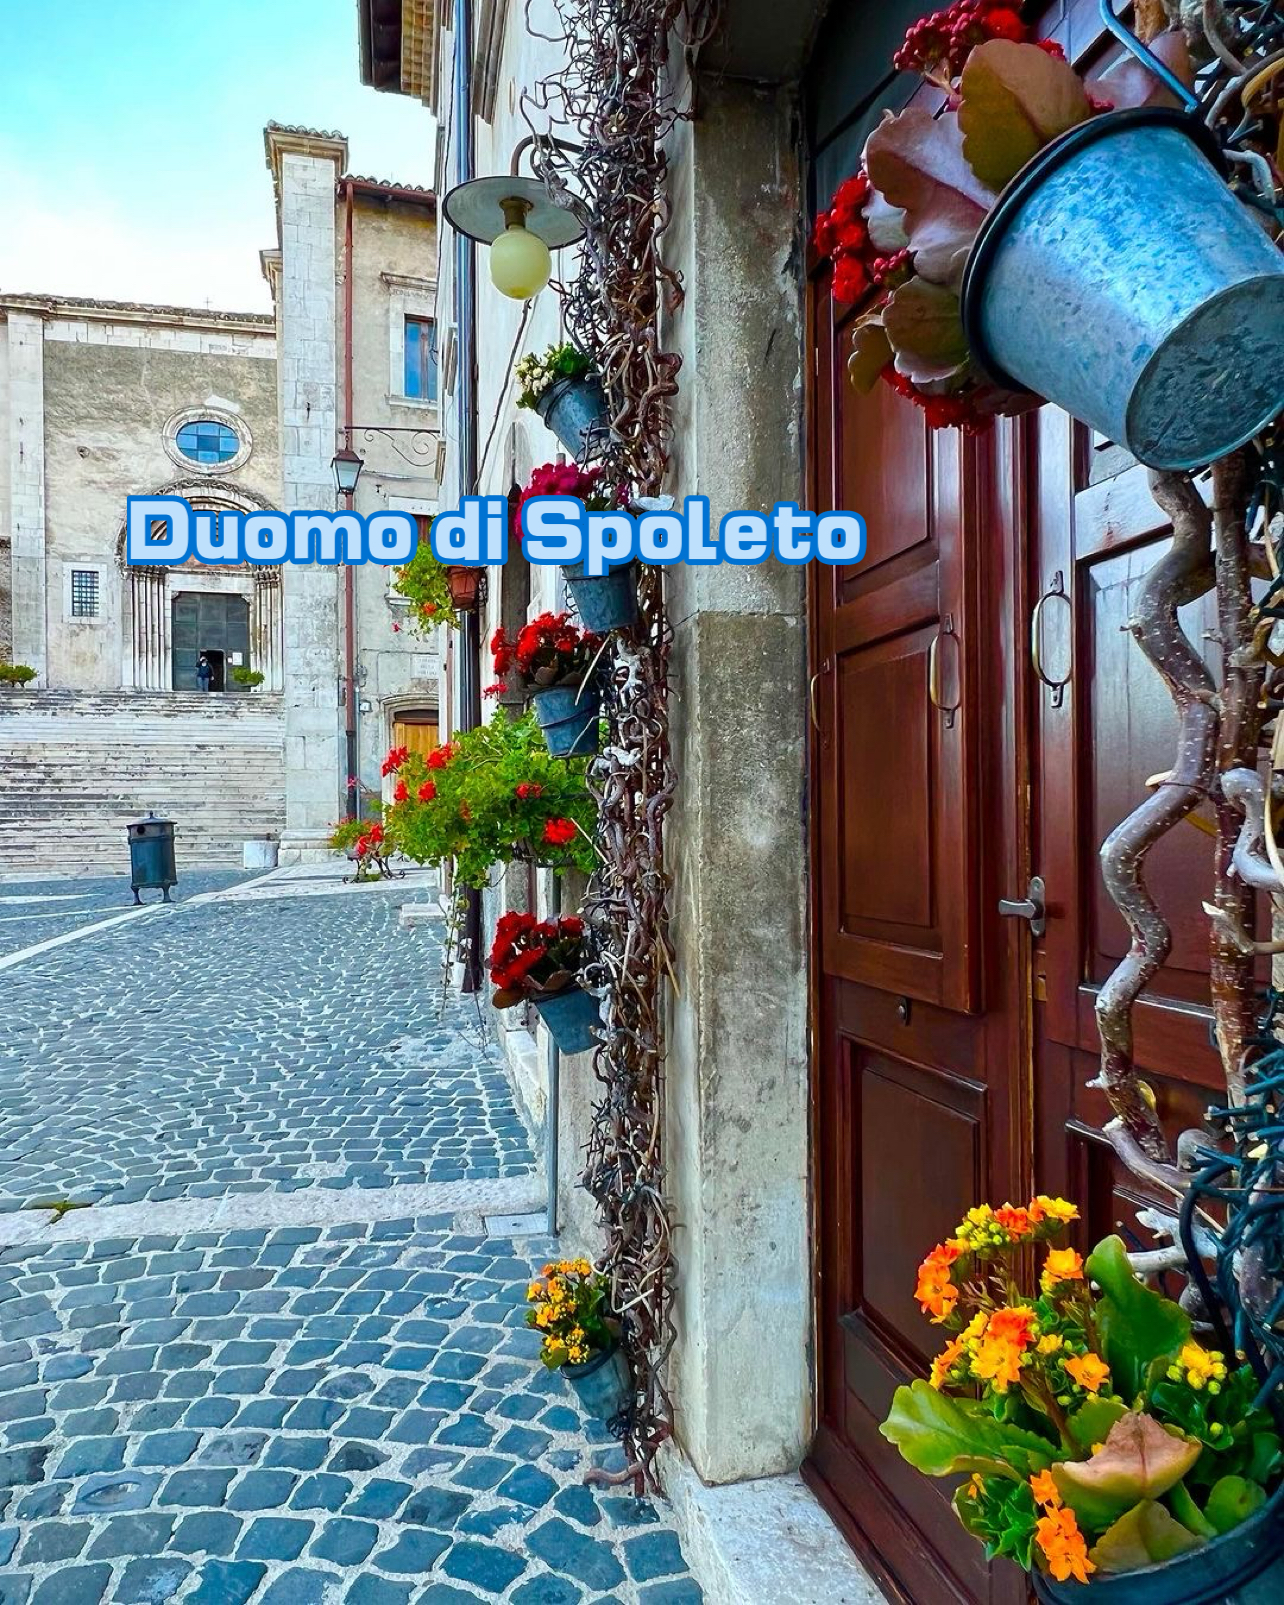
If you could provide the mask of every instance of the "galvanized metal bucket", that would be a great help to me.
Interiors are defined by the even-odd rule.
[[[637,567],[629,562],[598,577],[585,576],[583,564],[566,565],[564,569],[567,585],[584,628],[597,633],[630,627],[637,621]]]
[[[1284,258],[1246,206],[1235,198],[1213,163],[1221,159],[1213,136],[1186,114],[1166,108],[1138,108],[1091,118],[1048,146],[1016,176],[984,223],[969,256],[961,290],[964,325],[973,357],[996,382],[1047,398],[1157,469],[1199,467],[1231,451],[1257,433],[1284,408]]]
[[[590,1051],[599,1044],[595,1031],[601,1024],[600,1004],[597,997],[576,985],[567,990],[544,997],[537,996],[532,1001],[560,1051],[566,1055]]]
[[[536,411],[577,462],[588,462],[601,455],[609,438],[608,409],[604,392],[596,375],[588,374],[581,377],[561,379],[547,389],[536,404]]]
[[[628,1366],[622,1349],[618,1345],[580,1366],[565,1365],[560,1370],[575,1392],[584,1411],[592,1418],[608,1422],[621,1413],[627,1405],[631,1384]]]
[[[550,754],[559,757],[590,756],[598,751],[599,737],[600,688],[594,681],[580,686],[560,686],[536,692],[533,697],[536,719],[543,733]]]

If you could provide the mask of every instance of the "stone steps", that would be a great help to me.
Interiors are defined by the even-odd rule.
[[[280,831],[284,823],[284,715],[280,695],[225,696],[182,693],[41,690],[0,695],[0,873],[118,870],[129,865],[124,825],[150,811],[174,819],[178,866],[240,864],[244,840]]]

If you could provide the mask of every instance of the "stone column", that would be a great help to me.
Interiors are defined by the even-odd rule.
[[[670,1365],[679,1439],[698,1475],[711,1484],[765,1476],[798,1466],[811,1430],[805,805],[805,571],[770,560],[757,567],[675,565],[665,577],[674,631],[671,714],[678,789],[666,837],[674,880],[672,929],[682,987],[671,1006],[666,1160],[678,1225],[678,1339]],[[674,492],[709,496],[713,523],[731,509],[763,509],[801,497],[801,304],[796,233],[801,206],[788,102],[777,92],[702,80],[699,121],[681,127],[672,171],[679,200],[667,243],[670,259],[687,274],[688,297],[667,338],[687,355],[675,417]]]
[[[346,162],[346,143],[338,137],[269,126],[264,139],[275,181],[282,253],[276,285],[284,510],[332,508],[335,495],[330,464],[336,447],[336,179]],[[329,829],[341,810],[342,714],[338,567],[284,565],[281,579],[286,820],[281,856],[285,863],[323,854]]]
[[[43,356],[44,316],[11,309],[7,316],[10,406],[9,436],[11,561],[12,565],[12,660],[38,670],[38,685],[48,686],[45,526],[45,474]]]

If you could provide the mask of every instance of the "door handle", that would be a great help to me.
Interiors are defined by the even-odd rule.
[[[939,657],[942,638],[953,638],[957,648],[959,643],[952,616],[947,614],[942,621],[940,628],[930,644],[928,656],[928,685],[929,701],[943,714],[945,728],[953,730],[961,702],[961,694],[951,703],[946,702],[942,692]]]
[[[1026,897],[1020,900],[999,899],[998,910],[1001,916],[1026,919],[1029,923],[1031,934],[1036,937],[1044,936],[1047,924],[1045,896],[1045,885],[1041,877],[1035,875],[1030,881]]]
[[[1067,609],[1072,629],[1073,619],[1073,606],[1066,592],[1063,573],[1058,569],[1048,590],[1039,597],[1032,614],[1030,630],[1031,642],[1030,646],[1032,667],[1037,678],[1051,693],[1051,707],[1059,710],[1063,705],[1065,689],[1073,677],[1073,641],[1070,647],[1071,656],[1065,674],[1059,677],[1050,676],[1044,667],[1042,633],[1043,615],[1048,604],[1055,600],[1062,602]]]

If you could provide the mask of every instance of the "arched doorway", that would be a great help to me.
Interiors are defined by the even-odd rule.
[[[281,576],[280,566],[243,564],[209,565],[192,560],[172,568],[161,565],[131,567],[127,561],[123,523],[117,543],[118,560],[126,577],[122,614],[121,685],[146,690],[199,690],[195,667],[201,652],[214,653],[211,689],[238,690],[230,672],[236,667],[248,667],[264,674],[263,690],[280,691],[283,686]],[[194,509],[216,512],[274,510],[264,498],[236,484],[203,480],[178,480],[148,493],[184,497]]]

